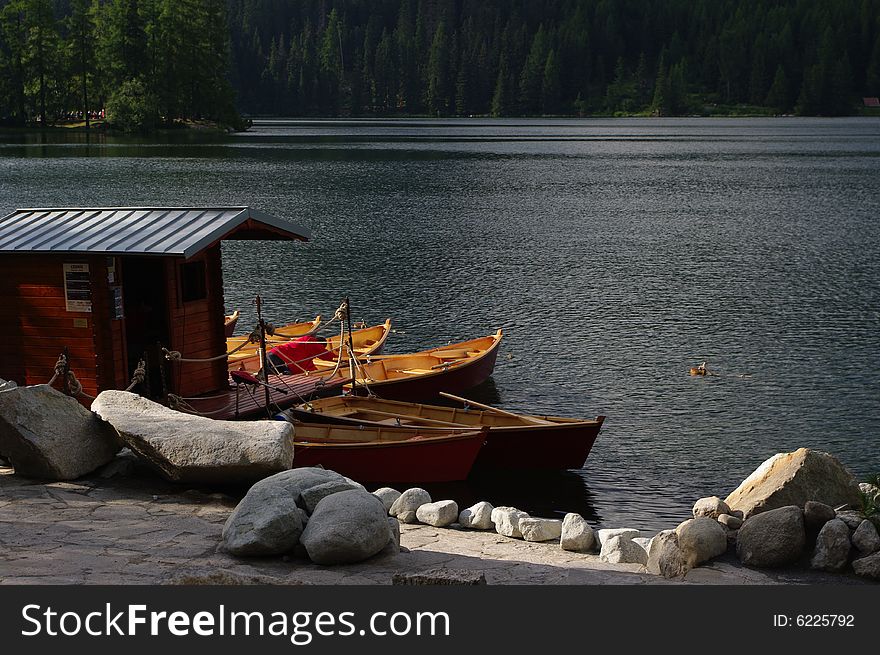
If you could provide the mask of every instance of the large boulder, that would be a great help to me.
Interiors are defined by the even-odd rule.
[[[524,540],[531,542],[540,542],[552,540],[560,538],[562,527],[562,520],[529,517],[519,519],[518,526]]]
[[[852,544],[864,555],[871,554],[880,550],[880,536],[874,524],[869,520],[865,518],[852,535]]]
[[[655,535],[649,546],[646,566],[649,572],[657,575],[661,575],[665,578],[672,578],[685,574],[689,568],[686,557],[680,546],[678,533],[674,530],[664,530]]]
[[[416,511],[417,520],[424,524],[430,525],[436,527],[445,527],[450,525],[456,521],[458,517],[458,507],[456,502],[451,500],[442,500],[421,505]]]
[[[765,461],[724,500],[731,509],[743,511],[746,518],[761,512],[788,506],[803,508],[807,501],[817,501],[833,507],[847,504],[859,507],[861,499],[857,481],[836,458],[828,453],[803,448],[790,453],[780,453]]]
[[[736,552],[740,560],[745,564],[756,567],[778,567],[796,562],[802,555],[806,539],[802,508],[795,506],[787,506],[758,514],[746,520],[737,533]]]
[[[319,502],[300,539],[312,561],[324,565],[343,564],[361,561],[381,552],[393,537],[385,508],[381,500],[374,495],[362,489],[352,489],[327,496]]]
[[[521,539],[522,534],[519,528],[519,520],[529,517],[528,513],[517,509],[513,507],[502,506],[493,508],[490,517],[495,526],[496,532],[504,536]]]
[[[89,473],[110,461],[120,449],[121,445],[112,427],[105,423],[75,400],[47,385],[25,386],[0,391],[0,452],[11,464],[18,475],[51,480],[71,480]]]
[[[725,553],[727,549],[727,535],[725,529],[717,520],[705,516],[702,516],[685,521],[676,528],[679,546],[688,568],[691,568]]]
[[[576,552],[588,552],[593,549],[596,542],[595,534],[592,528],[580,514],[574,513],[567,513],[564,518],[561,529],[560,547],[564,550]]]
[[[221,421],[182,413],[165,407],[135,394],[122,391],[104,391],[93,401],[92,410],[114,427],[127,446],[171,481],[226,483],[255,480],[292,467],[293,460],[293,425],[282,421]]]
[[[626,528],[603,528],[596,531],[596,533],[600,548],[604,545],[605,541],[616,536],[620,536],[632,539],[640,536],[640,531],[636,529]]]
[[[397,518],[400,522],[409,524],[417,522],[416,511],[421,505],[433,502],[428,491],[418,487],[405,490],[392,504],[388,512],[392,516]]]
[[[871,555],[854,560],[852,564],[854,572],[858,575],[876,580],[880,580],[880,551]]]
[[[457,520],[463,527],[480,530],[489,530],[494,529],[494,523],[492,522],[491,515],[494,508],[491,504],[485,501],[481,501],[461,511]]]
[[[325,497],[332,494],[353,489],[363,489],[363,486],[346,478],[341,477],[338,479],[331,479],[324,483],[309,487],[300,492],[299,501],[299,505],[309,514],[313,513],[318,503]]]
[[[824,524],[818,534],[813,555],[811,559],[811,568],[815,569],[835,572],[843,570],[848,562],[851,546],[849,529],[844,522],[838,519],[834,519]]]
[[[225,523],[222,536],[222,546],[230,553],[241,556],[261,556],[282,554],[292,552],[298,545],[301,534],[308,522],[308,515],[302,506],[306,504],[303,499],[312,488],[319,490],[335,483],[347,485],[350,481],[334,471],[316,468],[305,467],[285,471],[263,479],[252,486]]]

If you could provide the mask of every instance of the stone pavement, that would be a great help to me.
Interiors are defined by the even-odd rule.
[[[528,543],[488,533],[410,525],[402,525],[402,546],[410,552],[382,556],[354,565],[322,567],[303,560],[287,558],[237,559],[217,550],[223,524],[237,501],[223,494],[172,486],[142,471],[130,477],[106,479],[95,477],[73,482],[43,483],[13,476],[11,469],[0,467],[0,584],[390,584],[394,573],[416,573],[438,567],[483,571],[489,584],[769,584],[860,583],[859,579],[804,571],[771,574],[741,567],[735,559],[719,560],[690,572],[681,580],[671,581],[648,574],[640,565],[614,565],[601,562],[597,556],[563,552],[557,544]]]

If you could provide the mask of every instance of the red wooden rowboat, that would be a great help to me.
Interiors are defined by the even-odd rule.
[[[374,394],[386,399],[406,401],[416,401],[436,398],[440,392],[460,393],[485,381],[493,372],[503,332],[500,328],[494,335],[404,355],[371,355],[359,364],[356,378],[355,393],[363,395]]]
[[[392,428],[299,423],[294,422],[294,468],[319,465],[338,472],[360,482],[389,482],[413,484],[464,480],[468,475],[485,439],[484,431],[465,431],[425,434],[417,430]]]
[[[352,396],[337,396],[318,399],[291,408],[285,412],[296,420],[370,426],[399,426],[421,431],[425,434],[461,429],[485,427],[489,429],[484,447],[480,452],[474,465],[474,469],[577,469],[583,466],[597,437],[605,417],[600,415],[594,419],[578,419],[549,416],[535,416],[515,414],[494,408],[478,409],[463,409]]]

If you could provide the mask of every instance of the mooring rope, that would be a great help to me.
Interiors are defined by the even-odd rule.
[[[136,386],[144,382],[146,374],[145,361],[140,359],[132,376],[131,382],[125,391],[129,392]]]

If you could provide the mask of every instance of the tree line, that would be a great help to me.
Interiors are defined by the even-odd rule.
[[[746,105],[777,113],[840,115],[855,112],[862,96],[880,96],[880,0],[0,0],[0,122],[47,125],[73,117],[88,119],[105,109],[122,126],[170,125],[184,118],[237,123],[238,113],[300,116],[489,115],[691,114]]]
[[[233,91],[228,80],[229,29],[225,2],[216,0],[0,0],[0,118],[4,123],[49,125],[73,118],[85,121],[100,117],[105,110],[122,129],[148,129],[159,124],[170,125],[181,119],[202,119],[233,123],[237,121]]]
[[[835,115],[852,113],[862,96],[880,96],[880,1],[871,0],[304,0],[232,0],[229,5],[233,62],[232,73],[241,108],[247,112],[292,115],[534,115],[654,112],[665,116],[701,112],[709,105],[754,105],[776,113]]]

